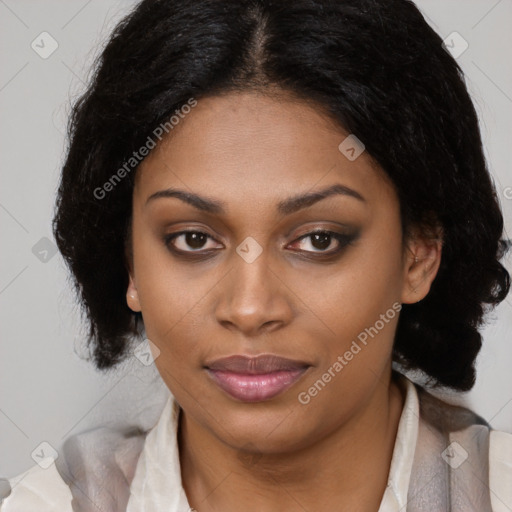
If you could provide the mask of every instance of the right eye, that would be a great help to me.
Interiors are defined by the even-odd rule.
[[[210,252],[216,249],[215,247],[210,247],[205,249],[205,244],[207,244],[208,239],[214,240],[211,236],[206,233],[198,231],[183,231],[167,235],[164,238],[165,245],[174,252],[183,253],[197,253],[201,251]]]

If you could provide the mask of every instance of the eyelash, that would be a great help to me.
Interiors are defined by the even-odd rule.
[[[314,254],[313,258],[318,259],[337,256],[348,246],[354,242],[358,235],[347,235],[324,229],[319,229],[308,232],[296,239],[292,244],[311,237],[316,234],[323,234],[328,235],[338,241],[339,246],[337,249],[329,251],[297,251],[301,253],[308,255]],[[172,243],[174,239],[186,234],[191,233],[206,235],[210,240],[216,240],[205,232],[194,230],[186,230],[164,236],[164,243],[169,250],[177,256],[192,259],[198,259],[207,257],[219,249],[211,249],[204,251],[199,250],[185,251],[175,248]]]

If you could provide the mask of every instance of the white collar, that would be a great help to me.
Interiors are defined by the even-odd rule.
[[[138,461],[134,478],[130,488],[130,497],[126,512],[159,512],[163,510],[170,512],[187,512],[191,509],[182,485],[177,437],[179,406],[171,394],[156,425],[147,435],[144,447]],[[414,384],[404,376],[400,376],[400,380],[406,391],[405,402],[400,420],[391,463],[387,486],[378,512],[398,512],[405,509],[411,471],[418,433],[419,411],[419,402]]]
[[[191,508],[182,485],[177,437],[179,411],[180,407],[171,394],[156,425],[147,435],[144,447],[138,460],[135,474],[130,489],[130,498],[125,512],[159,512],[163,510],[170,512],[189,512]]]
[[[415,385],[407,377],[400,375],[400,382],[405,389],[405,400],[401,417],[399,423],[395,444],[393,452],[387,486],[378,512],[397,512],[405,510],[407,502],[407,497],[410,478],[418,436],[419,422],[419,401]]]

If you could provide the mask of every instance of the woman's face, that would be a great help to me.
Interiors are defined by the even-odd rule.
[[[348,134],[312,107],[283,95],[279,100],[254,93],[236,93],[201,100],[139,166],[133,198],[133,262],[127,301],[132,310],[142,311],[147,336],[158,348],[157,369],[190,420],[229,446],[239,448],[252,444],[262,452],[279,452],[305,447],[350,421],[369,400],[379,385],[388,383],[393,340],[401,303],[418,301],[427,293],[431,279],[421,280],[413,257],[403,246],[398,199],[391,185],[371,163],[369,155],[356,145],[351,152],[350,138],[338,149]],[[253,362],[246,358],[273,355]],[[244,357],[221,362],[232,355]]]

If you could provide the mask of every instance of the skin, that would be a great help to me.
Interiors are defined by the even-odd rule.
[[[308,404],[299,403],[298,394],[308,390],[365,329],[372,325],[396,303],[414,303],[425,297],[438,270],[442,243],[423,236],[418,228],[408,240],[402,238],[398,199],[391,183],[365,152],[352,162],[337,148],[348,134],[319,108],[281,92],[274,95],[245,92],[204,98],[139,166],[133,197],[132,254],[127,302],[132,311],[142,311],[148,337],[161,351],[154,363],[181,407],[179,441],[182,482],[191,506],[199,512],[341,510],[377,512],[386,486],[404,395],[391,370],[391,353],[398,315],[388,322]],[[236,354],[256,355],[268,353],[306,362],[312,366],[292,387],[271,400],[246,404],[227,395],[209,377],[203,367],[206,361]],[[290,214],[277,213],[277,204],[293,196],[322,189],[339,183],[363,196],[363,201],[347,195],[333,195]],[[225,213],[206,213],[175,197],[147,198],[170,187],[224,202]],[[322,247],[310,237],[299,239],[315,228],[356,236],[337,256],[325,257],[341,246],[333,237]],[[168,245],[188,252],[179,258],[166,246],[165,236],[186,229],[205,233],[211,237],[195,243],[182,235]],[[249,235],[259,243],[263,252],[249,264],[235,250]],[[187,259],[192,252],[219,249],[203,259]]]

